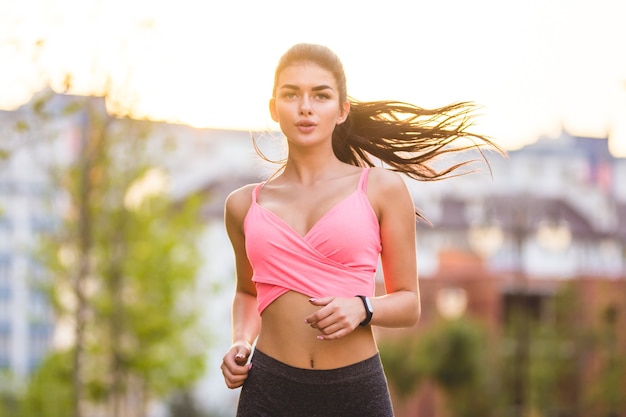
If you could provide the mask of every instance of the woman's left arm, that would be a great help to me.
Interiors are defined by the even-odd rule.
[[[416,217],[414,204],[409,191],[402,177],[398,174],[385,169],[378,168],[371,170],[368,182],[368,196],[379,218],[382,246],[381,259],[383,271],[386,295],[371,299],[374,313],[370,324],[385,327],[408,327],[413,325],[418,321],[421,311],[418,278],[416,250]]]

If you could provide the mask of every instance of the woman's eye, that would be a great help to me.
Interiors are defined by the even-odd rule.
[[[292,99],[297,97],[296,93],[292,92],[286,92],[282,94],[282,97],[286,99]]]
[[[327,94],[323,93],[320,93],[316,95],[316,98],[319,100],[326,100],[330,98],[331,97]]]

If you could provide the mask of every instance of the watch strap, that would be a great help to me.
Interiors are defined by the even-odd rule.
[[[366,296],[360,295],[355,296],[359,298],[362,300],[365,310],[366,314],[366,318],[358,325],[362,327],[363,327],[368,325],[370,322],[372,318],[373,314],[373,310],[371,306],[371,304],[369,300]]]

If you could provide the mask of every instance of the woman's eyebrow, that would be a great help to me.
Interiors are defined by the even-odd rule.
[[[318,91],[328,89],[333,90],[332,87],[331,87],[327,85],[321,85],[312,88],[312,91]]]
[[[331,86],[327,85],[320,85],[312,88],[312,91],[319,91],[327,89],[333,90]],[[282,89],[300,90],[300,87],[296,85],[289,84],[285,84],[280,87]]]

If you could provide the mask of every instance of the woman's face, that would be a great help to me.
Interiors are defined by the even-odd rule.
[[[314,63],[302,62],[288,66],[278,75],[275,91],[275,96],[270,101],[270,111],[273,120],[279,123],[282,131],[291,144],[310,145],[330,140],[335,126],[345,121],[349,111],[349,102],[340,103],[338,90],[336,81],[331,72]]]

